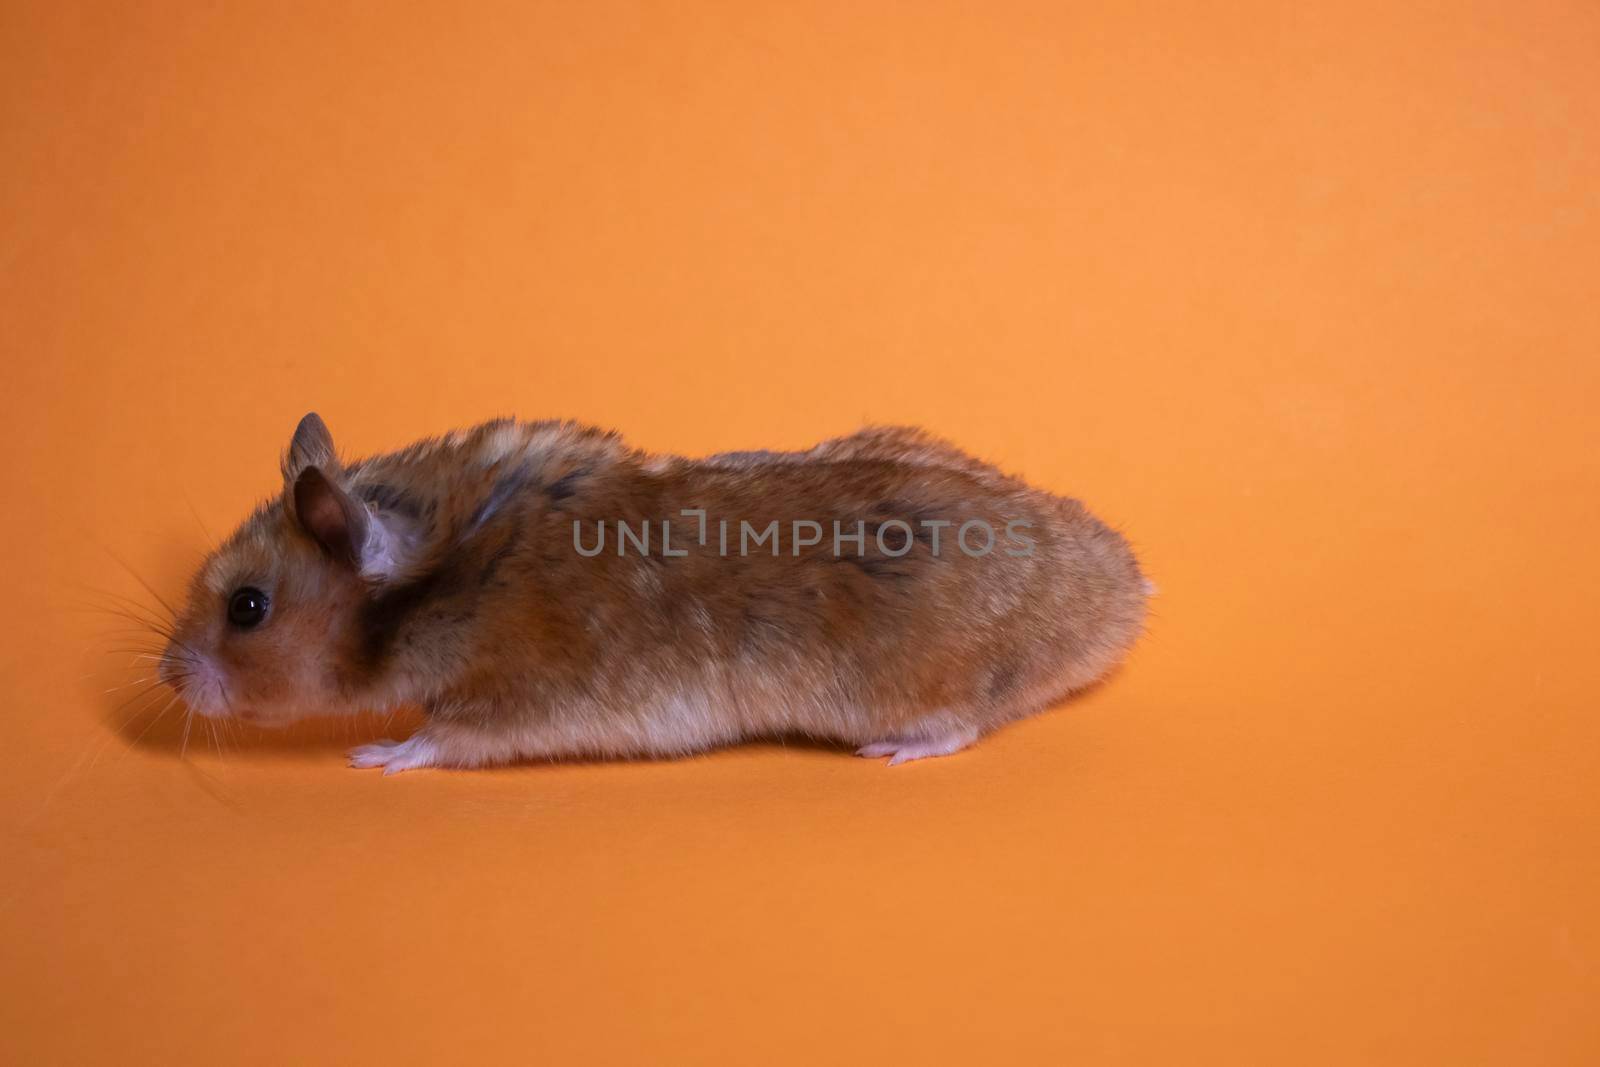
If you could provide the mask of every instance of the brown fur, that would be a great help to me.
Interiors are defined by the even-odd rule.
[[[902,750],[900,759],[947,751],[1097,679],[1122,657],[1141,631],[1147,586],[1125,541],[1075,502],[1039,491],[914,428],[872,428],[795,453],[733,453],[697,460],[632,451],[614,434],[563,422],[496,421],[345,466],[320,419],[308,415],[284,459],[285,493],[263,506],[203,565],[164,669],[196,711],[275,722],[315,712],[420,704],[430,722],[413,741],[358,750],[357,765],[471,766],[563,755],[675,755],[758,736],[796,733],[895,752],[896,740],[952,738],[941,751]],[[228,597],[240,586],[260,587],[272,598],[267,620],[240,632],[226,621]],[[975,518],[996,530],[995,548],[982,558],[960,552],[956,527]],[[759,530],[778,520],[781,556],[765,545],[738,555],[739,520]],[[650,528],[650,553],[617,555],[616,520]],[[791,521],[820,522],[822,542],[794,552]],[[896,518],[916,531],[906,555],[900,527],[885,527],[886,554],[874,541],[876,524]],[[606,524],[605,551],[589,559],[574,550],[573,520],[587,548]],[[834,555],[833,520],[851,533],[864,522],[865,552],[848,539]],[[1032,555],[1004,534],[1013,521],[1031,523]],[[937,557],[922,519],[946,520]],[[719,554],[718,518],[730,519],[730,553]],[[673,557],[661,552],[662,519],[671,523]],[[694,508],[707,512],[707,543],[699,542]]]

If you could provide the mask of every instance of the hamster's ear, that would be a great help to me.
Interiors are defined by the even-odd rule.
[[[320,416],[313,412],[305,415],[298,424],[282,464],[286,484],[293,486],[304,471],[311,467],[318,467],[331,479],[338,479],[342,472],[330,432]]]
[[[295,516],[302,529],[316,541],[333,559],[359,569],[363,563],[362,557],[368,540],[369,515],[365,506],[354,499],[326,475],[320,466],[305,466],[294,479],[292,496]]]

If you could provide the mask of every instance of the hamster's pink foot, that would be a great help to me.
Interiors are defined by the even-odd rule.
[[[957,752],[973,743],[978,737],[977,730],[969,728],[954,728],[931,736],[894,737],[864,745],[857,750],[856,755],[867,758],[890,757],[887,765],[892,766],[918,759],[943,756]]]
[[[383,740],[351,749],[348,754],[349,765],[354,768],[382,768],[385,775],[391,775],[405,771],[438,765],[438,746],[421,732],[403,741]]]

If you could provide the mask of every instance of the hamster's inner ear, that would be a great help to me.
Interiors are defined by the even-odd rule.
[[[323,420],[314,411],[307,414],[300,420],[283,461],[283,471],[286,484],[293,485],[303,472],[310,467],[318,467],[335,479],[342,473],[331,434]]]
[[[300,525],[333,559],[360,569],[363,563],[362,556],[368,537],[368,513],[366,508],[337,485],[317,466],[306,466],[298,475],[293,484],[293,500],[295,516]]]

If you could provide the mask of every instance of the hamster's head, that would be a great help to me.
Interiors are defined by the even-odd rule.
[[[260,507],[206,559],[193,580],[158,673],[198,715],[281,725],[309,715],[353,712],[371,704],[374,694],[359,665],[361,615],[374,590],[373,575],[362,570],[363,555],[385,535],[377,518],[349,492],[327,428],[314,413],[302,419],[283,463],[285,492]]]

